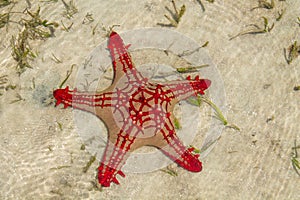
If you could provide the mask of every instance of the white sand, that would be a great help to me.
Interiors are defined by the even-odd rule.
[[[218,68],[224,82],[228,112],[227,119],[241,128],[241,133],[231,129],[225,129],[217,145],[209,155],[203,159],[203,171],[199,173],[191,173],[172,164],[172,168],[179,174],[176,178],[160,171],[142,174],[127,173],[125,178],[119,178],[120,185],[112,184],[111,188],[105,188],[100,192],[91,183],[96,181],[96,170],[98,163],[94,162],[86,174],[81,171],[92,155],[80,149],[82,142],[74,127],[72,109],[54,108],[54,104],[47,106],[41,101],[50,97],[53,89],[57,88],[66,75],[72,64],[76,64],[78,68],[98,44],[105,40],[105,32],[101,30],[101,23],[107,26],[121,24],[114,29],[121,33],[127,30],[148,27],[160,27],[155,24],[168,22],[163,16],[167,12],[163,6],[172,6],[168,1],[130,0],[101,1],[81,1],[75,3],[79,11],[71,20],[61,17],[64,7],[61,1],[54,3],[31,2],[33,11],[40,5],[42,16],[50,21],[62,22],[67,26],[74,23],[69,32],[63,31],[61,27],[55,31],[56,37],[34,43],[32,47],[38,52],[38,56],[32,63],[33,69],[28,69],[20,77],[16,74],[15,63],[11,56],[10,37],[18,32],[18,26],[12,23],[8,28],[8,33],[2,27],[0,37],[0,75],[8,75],[9,84],[18,85],[15,90],[1,91],[0,118],[0,199],[300,199],[299,177],[292,168],[291,161],[292,148],[296,139],[300,145],[299,107],[300,93],[292,90],[295,85],[300,85],[300,59],[295,60],[292,64],[287,65],[282,50],[296,40],[300,41],[299,30],[296,20],[300,13],[300,1],[275,1],[275,8],[271,10],[261,9],[249,10],[257,5],[257,1],[243,1],[217,0],[212,4],[203,1],[207,11],[203,12],[196,1],[178,1],[178,5],[185,3],[187,10],[177,28],[170,28],[193,39],[201,45],[208,41],[207,49],[212,60]],[[257,35],[245,35],[229,41],[230,37],[248,28],[244,25],[255,23],[262,23],[261,15],[267,17],[271,23],[275,23],[274,29],[269,33]],[[95,21],[88,25],[83,25],[82,21],[87,13],[92,13]],[[22,11],[27,5],[25,1],[16,4],[13,11]],[[285,9],[285,13],[279,23],[275,20],[277,12]],[[66,84],[72,86],[77,75],[74,71]],[[19,93],[25,100],[11,104]],[[58,64],[52,60],[52,53],[63,62]],[[92,36],[92,31],[98,22],[96,34]],[[265,122],[274,115],[273,121]],[[1,8],[1,14],[8,8]],[[35,88],[31,82],[34,76]],[[62,124],[61,131],[57,122]]]

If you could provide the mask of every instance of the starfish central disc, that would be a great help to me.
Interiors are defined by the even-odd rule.
[[[153,136],[160,131],[160,130],[164,125],[166,121],[170,116],[171,107],[171,102],[174,98],[174,94],[169,88],[158,83],[151,83],[138,80],[134,81],[128,81],[128,77],[122,76],[116,85],[115,90],[118,95],[118,99],[117,97],[112,104],[115,105],[112,109],[113,116],[115,121],[119,128],[131,136],[138,138],[148,138]]]

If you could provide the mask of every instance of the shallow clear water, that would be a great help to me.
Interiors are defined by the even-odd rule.
[[[294,40],[299,40],[299,27],[296,22],[299,13],[300,1],[277,2],[273,10],[258,9],[249,11],[257,5],[256,1],[237,1],[221,0],[211,4],[203,1],[207,11],[203,11],[196,1],[176,1],[178,5],[185,4],[187,9],[177,28],[168,28],[194,40],[200,45],[209,40],[209,45],[205,48],[211,61],[218,69],[226,96],[226,114],[229,122],[238,125],[241,132],[226,127],[214,148],[203,160],[203,171],[199,173],[190,173],[174,164],[170,165],[179,175],[173,177],[159,170],[143,174],[126,173],[126,178],[119,178],[120,185],[113,185],[109,188],[104,188],[102,192],[95,188],[97,162],[93,163],[87,173],[83,173],[83,168],[89,161],[91,154],[81,148],[83,141],[78,133],[72,109],[54,108],[54,104],[46,105],[53,89],[57,88],[72,65],[76,65],[70,78],[66,84],[73,88],[78,78],[77,72],[94,49],[105,40],[105,31],[101,30],[102,23],[107,27],[116,24],[122,25],[113,29],[124,34],[129,31],[147,27],[159,27],[156,23],[168,23],[163,16],[167,12],[163,6],[172,7],[168,1],[118,1],[86,1],[74,2],[79,11],[70,20],[62,16],[65,8],[61,1],[50,3],[32,1],[32,11],[41,6],[41,14],[44,18],[60,23],[60,27],[55,30],[55,37],[42,41],[35,41],[32,45],[39,55],[32,63],[33,69],[28,69],[20,76],[16,75],[14,67],[16,62],[11,58],[10,37],[18,32],[18,26],[12,23],[7,29],[7,34],[1,34],[0,58],[0,76],[8,74],[8,84],[17,85],[16,89],[1,90],[0,119],[0,199],[7,199],[229,199],[300,199],[299,178],[293,169],[290,161],[294,139],[300,144],[299,114],[299,92],[293,91],[293,87],[300,84],[299,78],[300,72],[298,59],[288,66],[283,55],[283,48],[287,48]],[[143,66],[146,62],[161,63],[173,66],[182,65],[179,60],[169,60],[155,51],[132,51],[133,59],[137,65]],[[246,25],[253,23],[262,24],[261,16],[268,17],[270,23],[275,23],[274,29],[270,33],[254,35],[243,35],[229,42],[229,38],[248,28]],[[200,115],[207,114],[200,129],[194,128],[196,135],[192,144],[200,148],[211,119],[210,110],[207,106]],[[27,5],[25,1],[15,4],[13,11],[23,11]],[[82,23],[87,13],[91,13],[94,21],[89,24]],[[276,21],[277,12],[285,8],[285,13],[280,21]],[[73,24],[68,33],[63,30],[61,23],[67,26]],[[96,119],[93,124],[100,127],[106,128]],[[62,63],[54,62],[53,55],[60,59]],[[19,94],[24,100],[14,103]],[[2,7],[1,12],[6,11],[7,7]],[[11,19],[17,20],[18,14]],[[2,27],[1,33],[6,32]]]

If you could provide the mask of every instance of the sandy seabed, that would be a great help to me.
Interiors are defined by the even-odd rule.
[[[95,47],[106,39],[105,32],[101,29],[102,23],[107,27],[116,24],[121,26],[113,28],[120,33],[130,30],[148,27],[161,27],[156,23],[168,23],[163,15],[167,13],[165,6],[172,8],[170,1],[153,0],[127,1],[120,0],[78,1],[74,2],[79,12],[69,19],[61,15],[65,9],[63,2],[18,1],[11,11],[23,11],[31,4],[30,10],[36,10],[40,5],[42,18],[61,24],[55,31],[55,36],[43,41],[32,41],[32,47],[38,55],[31,63],[32,69],[28,69],[19,76],[16,72],[16,64],[11,55],[10,39],[20,31],[21,27],[13,22],[0,30],[0,76],[5,76],[6,81],[1,86],[0,122],[0,199],[300,199],[300,178],[293,169],[291,159],[295,139],[300,145],[300,92],[293,90],[294,86],[300,85],[300,59],[295,59],[289,66],[284,58],[283,49],[288,47],[296,40],[300,41],[300,28],[296,21],[300,14],[300,0],[275,1],[275,7],[271,9],[250,9],[257,6],[257,0],[243,1],[217,0],[213,3],[202,1],[206,9],[204,13],[196,0],[176,1],[178,7],[185,3],[186,11],[177,28],[170,27],[166,29],[174,30],[196,41],[200,45],[208,41],[207,52],[221,75],[226,95],[226,115],[229,121],[240,127],[240,132],[230,128],[226,128],[214,149],[203,160],[203,169],[201,173],[191,173],[172,164],[172,168],[179,174],[174,177],[159,170],[142,174],[127,173],[125,178],[119,178],[120,185],[112,184],[111,188],[105,188],[101,191],[95,187],[97,162],[93,163],[87,173],[83,173],[82,169],[90,159],[91,153],[81,150],[82,142],[74,127],[72,109],[54,108],[54,103],[48,105],[53,90],[62,82],[71,66],[76,65],[66,84],[71,87],[76,78],[76,69],[82,65]],[[271,25],[274,21],[274,27],[271,32],[263,34],[245,35],[229,40],[234,35],[248,29],[248,24],[258,24],[263,26],[262,16],[268,18]],[[87,24],[82,23],[88,12],[95,20]],[[62,28],[62,22],[67,26],[73,24],[68,32]],[[1,14],[8,11],[11,6],[0,8]],[[280,20],[276,22],[276,18],[283,9],[284,13]],[[16,89],[9,89],[8,85],[15,85]],[[17,14],[13,14],[12,20],[17,20]],[[59,59],[61,63],[54,59],[53,55]],[[138,62],[138,56],[133,58]]]

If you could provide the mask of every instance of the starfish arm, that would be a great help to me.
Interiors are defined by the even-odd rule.
[[[129,152],[131,151],[131,146],[134,142],[135,138],[124,132],[124,131],[120,130],[118,134],[110,135],[106,149],[102,158],[102,160],[98,169],[98,178],[99,184],[100,184],[104,187],[109,187],[111,182],[113,182],[117,184],[119,184],[119,182],[116,177],[118,174],[124,177],[125,177],[125,175],[121,170],[126,161],[129,156]]]
[[[160,145],[154,145],[156,146],[165,154],[180,166],[189,171],[194,172],[200,172],[202,169],[202,164],[199,160],[199,154],[193,154],[193,149],[191,148],[186,148],[184,145],[177,136],[173,126],[171,124],[171,120],[169,120],[169,123],[166,123],[164,128],[160,130],[160,141],[159,141],[155,143]]]
[[[118,97],[116,93],[112,92],[104,92],[97,94],[98,93],[88,92],[80,92],[76,90],[78,89],[71,90],[70,91],[68,86],[64,89],[58,89],[53,92],[53,96],[55,97],[56,101],[56,106],[60,104],[61,102],[64,106],[64,108],[66,108],[70,106],[76,109],[82,110],[93,113],[95,111],[95,107],[103,108],[112,106],[112,100],[117,99],[118,99]]]
[[[132,61],[130,53],[129,54],[128,49],[130,45],[125,45],[121,37],[116,32],[112,32],[110,35],[108,44],[108,48],[111,56],[114,73],[114,80],[113,85],[117,83],[114,83],[124,76],[126,77],[128,81],[132,82],[141,82],[145,79],[141,74],[141,73],[137,71],[133,62]]]
[[[191,80],[190,76],[189,78],[188,76],[187,80],[178,81],[174,81],[166,83],[161,83],[168,87],[170,88],[170,89],[173,93],[175,97],[176,101],[175,103],[181,100],[187,99],[188,97],[195,96],[200,93],[202,95],[203,95],[205,90],[210,86],[211,82],[210,80],[206,79],[199,79],[199,77],[197,75],[194,80]]]

